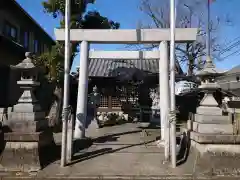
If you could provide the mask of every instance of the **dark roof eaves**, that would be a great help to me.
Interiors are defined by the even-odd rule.
[[[35,24],[45,33],[45,36],[46,34],[48,38],[52,40],[53,43],[57,42],[44,30],[38,22],[25,11],[23,7],[22,9],[22,7],[16,0],[12,0],[13,3],[17,6],[18,6],[21,11]]]

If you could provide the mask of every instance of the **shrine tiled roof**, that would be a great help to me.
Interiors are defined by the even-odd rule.
[[[89,66],[89,76],[92,77],[113,77],[114,75],[114,73],[113,72],[120,69],[124,69],[130,71],[136,71],[136,69],[139,71],[147,72],[151,74],[155,74],[159,73],[159,61],[158,59],[140,60],[121,60],[103,59],[90,59]]]
[[[240,65],[239,65],[235,67],[226,72],[226,74],[229,74],[227,75],[232,74],[238,74],[236,73],[240,74]]]

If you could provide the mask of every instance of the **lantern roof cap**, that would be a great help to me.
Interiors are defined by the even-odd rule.
[[[32,59],[33,56],[31,52],[26,52],[25,55],[26,58],[21,62],[18,64],[14,66],[12,66],[13,68],[20,69],[30,69],[28,70],[33,69],[38,69],[38,67],[37,67],[33,64]]]

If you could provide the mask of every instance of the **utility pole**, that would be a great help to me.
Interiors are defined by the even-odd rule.
[[[192,28],[192,17],[193,13],[191,7],[189,5],[185,4],[184,5],[187,9],[188,7],[189,13],[189,28]]]
[[[206,62],[205,66],[211,68],[211,67],[215,67],[215,66],[212,61],[211,56],[211,34],[210,30],[211,32],[210,25],[210,3],[214,0],[207,0],[207,16],[206,31],[207,38],[206,39],[206,45],[207,53]]]
[[[70,69],[70,10],[70,0],[66,0],[65,3],[65,50],[64,69],[64,85],[63,104],[63,110],[62,129],[62,137],[61,156],[61,167],[64,167],[66,164],[67,139],[67,128],[69,113],[68,111],[69,107],[69,89]]]
[[[170,114],[170,126],[171,132],[170,136],[171,146],[171,157],[172,167],[175,168],[176,166],[176,123],[175,100],[175,24],[176,18],[175,13],[176,15],[176,9],[175,0],[170,0],[170,29],[171,33],[170,44]]]

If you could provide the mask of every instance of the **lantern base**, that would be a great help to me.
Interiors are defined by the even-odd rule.
[[[0,163],[1,163],[0,171],[25,172],[33,172],[38,171],[53,161],[55,156],[56,159],[56,147],[54,142],[52,132],[47,132],[27,133],[17,133],[13,132],[4,134],[4,139],[6,143],[4,150],[1,155],[1,159]]]
[[[16,121],[40,121],[44,119],[45,119],[45,113],[43,112],[11,112],[9,119],[9,120]]]
[[[41,131],[43,131],[49,128],[48,125],[48,121],[45,119],[43,119],[38,121],[26,120],[22,121],[14,120],[9,120],[4,123],[5,132],[7,132],[30,133],[32,132],[33,133]]]

